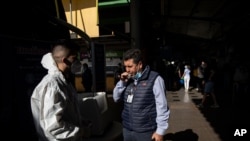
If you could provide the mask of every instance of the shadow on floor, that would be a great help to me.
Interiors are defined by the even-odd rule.
[[[164,136],[164,140],[179,141],[185,141],[183,140],[188,141],[198,141],[198,137],[199,138],[197,134],[192,131],[194,130],[190,129],[186,129],[186,130],[174,133],[173,135],[173,133],[169,133]]]
[[[226,141],[234,139],[238,141],[245,141],[247,137],[248,136],[240,137],[234,136],[236,129],[247,129],[249,126],[249,116],[246,108],[239,106],[241,107],[228,103],[220,101],[220,107],[218,108],[211,108],[208,106],[212,104],[212,100],[210,99],[209,99],[204,108],[199,108],[200,111],[209,123],[214,130],[220,137],[222,141]],[[197,105],[202,101],[199,99],[193,99],[193,102]]]

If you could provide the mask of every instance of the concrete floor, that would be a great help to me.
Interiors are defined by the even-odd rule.
[[[231,115],[232,111],[238,111],[240,112],[234,112],[240,117],[244,115],[243,111],[233,108],[230,104],[226,104],[222,102],[218,97],[220,106],[219,108],[210,108],[209,104],[212,104],[211,98],[208,97],[207,107],[201,109],[196,106],[200,103],[202,97],[201,93],[196,91],[195,89],[191,89],[190,91],[186,92],[182,88],[176,91],[167,91],[167,98],[171,113],[169,121],[169,128],[165,137],[165,141],[226,141],[231,139],[242,140],[246,139],[242,137],[235,138],[233,135],[235,130],[242,125],[248,125],[246,123],[247,119],[242,121],[238,118],[234,119],[236,117]],[[121,121],[120,117],[120,113],[123,106],[113,102],[112,94],[108,94],[109,109],[113,112],[113,119],[119,122]]]
[[[178,140],[175,138],[177,138],[190,141],[221,141],[220,137],[204,116],[196,106],[193,100],[200,100],[202,97],[202,95],[194,90],[193,90],[189,92],[185,92],[183,88],[178,91],[174,92],[168,91],[167,94],[167,98],[171,112],[171,115],[169,121],[169,128],[167,132],[167,140]]]

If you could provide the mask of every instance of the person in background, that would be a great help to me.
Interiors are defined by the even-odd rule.
[[[203,61],[202,61],[201,65],[197,67],[197,90],[198,92],[202,92],[204,89],[204,85],[201,83],[204,82],[204,70],[207,64]]]
[[[182,76],[184,72],[184,67],[183,62],[178,62],[178,65],[176,67],[176,81],[179,83],[176,83],[177,87],[176,87],[178,90],[184,85],[184,80],[182,78]],[[179,80],[182,79],[183,81],[181,81]]]
[[[120,81],[118,82],[113,90],[113,98],[115,102],[122,101],[124,106],[122,112],[123,136],[124,141],[162,141],[168,127],[168,123],[170,112],[170,110],[167,103],[165,86],[163,78],[156,72],[151,70],[149,66],[144,64],[141,52],[139,49],[130,49],[124,53],[123,60],[125,71],[121,75]]]
[[[35,88],[30,99],[33,118],[39,140],[40,141],[57,141],[61,140],[68,141],[81,141],[84,137],[88,137],[90,134],[90,124],[81,117],[80,112],[78,106],[77,98],[77,94],[75,89],[70,80],[70,75],[72,66],[76,65],[77,57],[77,47],[74,43],[69,40],[61,39],[56,42],[53,46],[52,51],[46,54],[42,57],[41,63],[44,68],[48,70],[48,73],[40,82]]]
[[[209,106],[212,108],[219,108],[219,103],[218,105],[217,99],[215,95],[214,87],[215,77],[215,68],[211,66],[208,66],[207,62],[206,61],[202,61],[201,66],[203,70],[204,74],[204,80],[202,82],[203,88],[204,86],[202,93],[203,97],[201,103],[197,106],[200,108],[204,108],[205,104],[207,102],[207,98],[210,94],[211,96],[213,101],[213,105]]]
[[[191,76],[190,78],[191,69],[190,71],[190,66],[189,65],[185,65],[184,67],[184,71],[182,77],[184,80],[184,88],[186,92],[189,90],[190,80]]]
[[[92,78],[93,80],[92,76],[93,78],[92,73],[90,68],[89,68],[87,63],[84,63],[83,66],[82,80],[82,84],[85,89],[85,92],[91,92],[92,90],[92,86],[93,82]]]

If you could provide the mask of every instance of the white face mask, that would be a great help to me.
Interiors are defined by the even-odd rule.
[[[71,71],[73,74],[80,73],[81,73],[82,67],[82,65],[80,61],[78,60],[74,61],[71,65]]]

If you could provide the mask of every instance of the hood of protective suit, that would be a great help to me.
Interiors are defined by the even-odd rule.
[[[60,72],[55,61],[52,56],[52,53],[49,53],[45,54],[42,58],[41,63],[44,68],[47,69],[49,74],[54,74]]]

